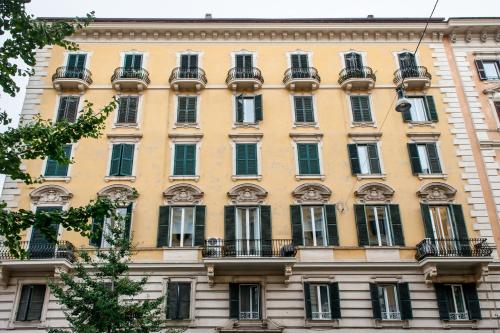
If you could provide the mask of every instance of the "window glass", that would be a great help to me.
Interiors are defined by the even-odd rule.
[[[250,123],[254,123],[255,121],[255,107],[254,98],[244,98],[243,101],[243,122]]]
[[[127,217],[127,207],[119,207],[115,209],[115,214],[119,217],[115,220],[112,218],[107,218],[104,223],[103,227],[103,231],[101,247],[110,247],[110,245],[107,239],[105,238],[109,238],[112,235],[111,228],[117,224],[114,223],[120,223],[121,228],[125,229],[124,228]]]
[[[366,215],[368,232],[369,242],[370,245],[381,246],[393,246],[392,238],[392,229],[390,223],[386,206],[366,206],[365,211]]]
[[[398,298],[397,289],[396,285],[392,284],[385,285],[379,285],[379,300],[381,309],[381,313],[382,319],[387,320],[397,320],[401,319],[398,302]]]
[[[177,247],[189,246],[193,246],[194,236],[194,207],[173,207],[172,210],[170,234],[170,246]]]
[[[325,225],[323,210],[323,206],[302,206],[302,218],[304,238],[304,245],[309,246],[326,246],[327,244],[326,240]]]
[[[410,114],[411,112],[411,117],[412,121],[427,121],[429,120],[427,115],[425,101],[423,97],[408,97],[408,99],[411,105]]]
[[[312,284],[310,287],[311,311],[312,319],[331,319],[329,291],[328,285],[325,284],[317,285]]]
[[[434,234],[435,238],[440,239],[451,239],[455,238],[455,233],[453,224],[449,210],[448,206],[431,206],[429,208],[432,222],[434,230]]]
[[[487,78],[490,79],[497,79],[500,77],[497,63],[494,61],[483,61],[484,70]]]
[[[236,209],[236,243],[236,250],[238,255],[260,255],[260,250],[261,246],[260,241],[260,223],[259,219],[258,208],[254,207],[248,208],[242,208],[240,207]]]
[[[259,314],[259,285],[251,285],[241,284],[240,287],[240,319],[259,319],[260,315]]]
[[[430,174],[431,172],[430,165],[428,157],[427,149],[426,145],[419,145],[417,146],[420,162],[423,175],[424,174]]]
[[[368,147],[365,145],[359,145],[357,146],[358,152],[359,162],[360,166],[361,174],[370,174],[370,166],[368,154]]]

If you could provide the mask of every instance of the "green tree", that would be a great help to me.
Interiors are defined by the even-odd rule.
[[[120,332],[133,333],[142,333],[157,332],[161,330],[163,321],[161,317],[162,311],[163,297],[152,299],[141,299],[140,295],[147,281],[145,277],[139,280],[130,278],[128,265],[133,249],[129,237],[123,237],[123,228],[115,221],[120,221],[120,217],[114,216],[115,223],[110,228],[110,232],[103,234],[110,247],[97,250],[95,256],[91,256],[88,252],[81,252],[77,261],[74,266],[74,271],[70,273],[61,273],[61,281],[52,281],[49,285],[52,292],[63,306],[66,318],[70,325],[70,330],[52,329],[48,331],[51,333],[116,333]]]
[[[54,124],[38,117],[23,123],[17,128],[9,127],[5,132],[0,134],[0,173],[28,184],[43,182],[41,176],[32,176],[23,169],[22,161],[49,157],[60,163],[73,163],[66,156],[63,149],[64,144],[74,143],[83,138],[98,138],[105,127],[105,120],[118,104],[114,100],[97,112],[94,112],[93,104],[87,101],[76,122],[70,123],[65,121]],[[0,86],[5,94],[15,96],[19,89],[15,81],[15,76],[30,76],[34,74],[33,67],[36,63],[36,50],[47,46],[56,45],[72,51],[78,49],[78,45],[65,39],[90,24],[94,17],[93,12],[81,19],[77,18],[70,22],[61,21],[49,23],[38,20],[26,12],[25,4],[26,0],[1,0],[0,5],[0,34],[7,37],[0,47]],[[8,211],[4,202],[0,202],[0,235],[5,238],[4,243],[15,257],[22,257],[26,255],[20,245],[20,232],[36,225],[48,238],[54,237],[50,230],[50,223],[59,223],[68,230],[75,230],[85,236],[89,236],[90,228],[89,219],[93,217],[101,218],[110,214],[115,206],[110,200],[99,198],[83,207],[72,208],[63,212],[58,211],[35,213],[26,210]],[[0,110],[0,122],[7,126],[12,122],[6,110]],[[16,59],[22,60],[27,66],[18,66]]]

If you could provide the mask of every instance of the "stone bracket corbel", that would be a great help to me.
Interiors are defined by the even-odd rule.
[[[214,265],[207,265],[207,273],[208,283],[210,287],[213,287],[215,283],[215,269]]]
[[[0,285],[4,287],[2,288],[7,288],[10,276],[10,273],[6,267],[0,266]]]
[[[284,283],[287,287],[293,274],[292,265],[285,265],[284,270],[284,278],[285,276]]]
[[[423,268],[423,272],[426,285],[427,284],[432,284],[434,279],[438,275],[437,266],[435,265],[429,264],[431,265],[427,265]]]

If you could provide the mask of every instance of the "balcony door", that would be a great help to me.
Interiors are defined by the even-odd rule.
[[[181,72],[180,70],[179,76],[182,78],[196,78],[197,76],[198,60],[198,55],[196,54],[184,54],[182,56],[181,54],[180,65]]]
[[[255,207],[236,207],[236,254],[242,256],[261,256],[261,229],[259,215],[259,208]]]
[[[309,70],[309,59],[308,54],[292,54],[291,57],[291,63],[292,77],[295,78],[308,78],[310,77]]]
[[[399,54],[398,53],[398,57],[399,65],[403,79],[407,77],[418,77],[418,71],[416,59],[414,54],[410,52],[404,52]]]
[[[354,52],[349,53],[345,54],[345,65],[347,70],[350,71],[358,71],[362,70],[363,66],[362,58],[361,54]]]
[[[67,60],[65,75],[66,78],[78,78],[83,79],[85,67],[86,65],[86,54],[69,54]]]
[[[28,254],[31,259],[42,259],[51,258],[55,257],[57,244],[56,242],[45,235],[38,227],[34,226],[31,231],[28,249]],[[62,210],[62,207],[58,206],[53,206],[49,207],[38,207],[36,212],[43,212],[58,211]],[[59,223],[54,223],[50,225],[50,232],[55,239],[57,239],[59,228]]]
[[[239,319],[246,320],[254,320],[260,318],[259,303],[260,297],[259,284],[239,284],[240,291],[239,292],[240,296],[239,309]]]
[[[238,54],[235,56],[236,70],[236,77],[239,78],[251,78],[252,71],[253,65],[253,56],[250,54]]]
[[[450,254],[457,253],[460,246],[459,242],[456,240],[460,237],[457,234],[456,227],[452,217],[452,214],[449,206],[430,206],[429,209],[433,230],[433,235],[436,242],[436,249],[439,254],[443,252],[449,255]]]

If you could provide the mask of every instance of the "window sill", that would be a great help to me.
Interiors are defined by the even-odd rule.
[[[68,183],[71,179],[71,177],[69,176],[45,176],[43,177],[42,177],[44,181],[49,182],[64,182]]]
[[[304,122],[300,123],[294,123],[293,128],[301,127],[306,128],[319,128],[319,124],[316,122]]]
[[[357,174],[356,176],[358,180],[367,179],[379,179],[386,180],[387,176],[386,174]]]
[[[232,127],[233,129],[236,128],[254,128],[259,129],[259,123],[257,122],[255,123],[234,123]]]
[[[166,327],[194,327],[194,320],[192,319],[181,319],[177,320],[169,319],[165,319],[165,321],[164,322]]]
[[[325,175],[297,175],[295,176],[296,180],[319,180],[324,181],[325,179]]]
[[[194,128],[199,129],[200,127],[198,123],[175,123],[173,126],[174,130],[176,128]]]
[[[239,180],[254,180],[261,181],[262,179],[262,175],[234,175],[230,178],[234,181]]]
[[[112,181],[126,181],[135,182],[136,178],[135,176],[107,176],[103,179],[107,182]]]
[[[418,127],[428,127],[435,128],[436,126],[436,122],[430,121],[410,121],[408,122],[408,126],[409,128]]]
[[[192,175],[193,176],[183,175],[177,175],[175,176],[169,176],[169,180],[171,181],[180,180],[186,180],[199,181],[200,176]]]
[[[112,128],[114,129],[121,128],[126,128],[139,129],[139,125],[136,123],[132,123],[128,124],[124,123],[122,124],[114,124]]]
[[[446,174],[419,174],[417,175],[420,180],[427,179],[445,179],[445,181],[448,177],[448,175]]]
[[[442,320],[443,326],[443,328],[449,329],[450,328],[466,328],[477,329],[478,327],[478,320]]]
[[[395,327],[408,328],[410,327],[409,322],[409,320],[389,320],[375,319],[375,325],[377,328],[388,327]]]
[[[332,328],[338,328],[339,326],[339,320],[337,319],[330,319],[326,320],[318,319],[306,319],[305,322],[304,326],[309,328],[310,327],[322,327],[327,328],[331,327]]]
[[[32,328],[30,329],[36,328],[45,329],[48,327],[47,323],[44,319],[43,321],[10,321],[8,325],[8,329],[20,329],[27,328],[25,329]]]
[[[375,128],[377,127],[375,123],[373,122],[352,122],[350,127],[371,127]]]

